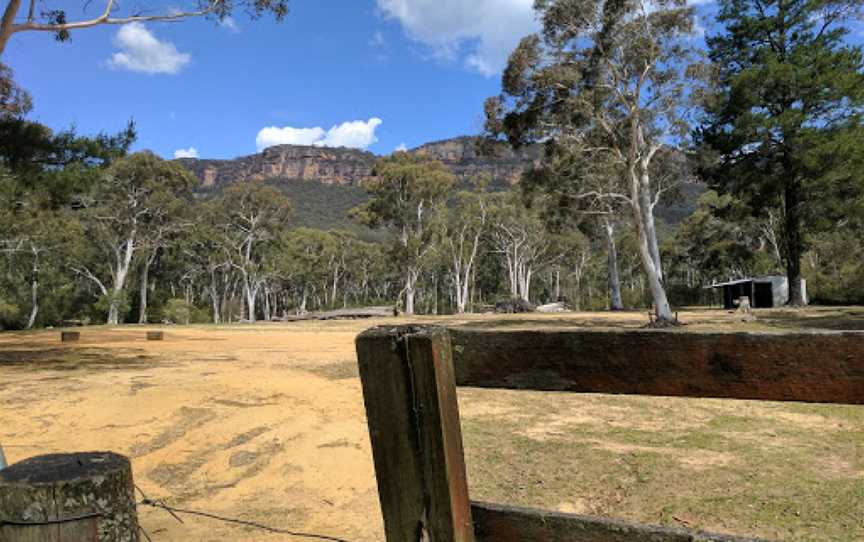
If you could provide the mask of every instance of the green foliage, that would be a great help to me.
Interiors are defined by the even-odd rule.
[[[15,329],[20,327],[20,310],[18,306],[8,302],[1,298],[0,299],[0,329]]]
[[[806,231],[818,231],[831,224],[833,201],[862,189],[862,160],[864,156],[864,129],[861,114],[864,103],[864,60],[860,46],[848,44],[848,26],[861,2],[841,0],[721,0],[718,20],[726,26],[724,32],[706,39],[715,72],[711,90],[705,96],[706,122],[698,136],[707,152],[704,171],[715,187],[734,193],[756,210],[775,209],[782,218],[783,255],[790,283],[794,288],[801,274],[800,259],[807,246]],[[793,288],[791,303],[801,303],[799,292]]]
[[[286,180],[274,185],[294,203],[292,222],[294,226],[323,230],[337,229],[351,231],[367,241],[381,241],[385,236],[360,224],[350,218],[349,213],[352,209],[365,203],[369,197],[363,187],[355,186],[333,185],[305,180]]]
[[[836,228],[818,233],[812,236],[809,251],[804,255],[803,271],[808,280],[807,287],[811,301],[824,304],[864,304],[864,199],[847,205],[848,213],[845,218],[839,221]]]
[[[542,31],[523,39],[511,56],[502,78],[502,95],[486,100],[486,132],[493,137],[505,136],[513,147],[542,142],[546,150],[543,163],[525,176],[526,191],[546,194],[546,220],[559,226],[573,220],[574,215],[630,216],[630,224],[639,237],[639,252],[659,320],[674,320],[664,288],[664,276],[654,215],[655,206],[663,195],[688,177],[687,164],[679,148],[689,135],[690,88],[694,79],[693,9],[680,0],[643,1],[539,0],[534,4]]]
[[[103,24],[115,24],[132,21],[164,20],[176,21],[192,17],[207,17],[219,21],[223,21],[237,11],[241,11],[251,18],[256,19],[268,14],[272,15],[279,22],[288,14],[290,0],[202,0],[179,6],[173,6],[162,14],[148,9],[145,13],[133,12],[121,17],[116,13],[119,7],[119,3],[109,2],[106,7],[107,11],[98,17],[80,21],[70,20],[68,16],[68,7],[57,8],[54,2],[46,1],[40,3],[40,10],[34,11],[32,3],[29,13],[19,13],[21,20],[27,18],[27,23],[20,26],[2,29],[3,33],[0,37],[0,54],[12,33],[31,30],[50,31],[57,42],[67,42],[72,40],[72,28],[82,29]],[[82,2],[85,12],[91,2]],[[8,14],[15,18],[16,12],[12,11]]]
[[[676,264],[687,265],[698,274],[702,284],[774,272],[779,262],[774,262],[773,266],[764,262],[771,257],[765,249],[770,249],[764,235],[770,224],[754,219],[750,207],[728,194],[721,195],[714,191],[708,191],[700,197],[697,208],[691,216],[680,225],[671,248]]]
[[[126,291],[114,292],[110,291],[99,296],[93,306],[95,310],[101,313],[107,313],[113,306],[119,314],[119,321],[121,322],[125,319],[125,315],[129,313],[130,303],[128,295]]]
[[[162,310],[163,319],[176,324],[188,325],[191,321],[195,309],[194,305],[181,298],[173,298],[168,300]]]
[[[56,207],[66,205],[78,198],[95,184],[101,169],[107,167],[111,162],[124,155],[137,137],[134,123],[130,121],[125,130],[113,135],[102,133],[93,137],[79,136],[73,128],[56,133],[44,125],[16,117],[0,116],[0,163],[16,176],[22,189],[34,191],[45,197]]]
[[[13,79],[14,75],[13,70],[4,64],[0,63],[0,117],[8,116],[15,117],[21,117],[28,113],[32,107],[32,100],[30,95],[22,88],[17,85]]]
[[[413,314],[414,293],[418,277],[432,255],[443,231],[446,203],[451,189],[455,186],[456,178],[442,163],[404,152],[397,152],[389,157],[381,159],[376,165],[371,178],[364,182],[364,187],[370,195],[370,200],[351,211],[351,215],[359,222],[372,228],[386,227],[397,237],[393,245],[393,257],[405,270],[406,314]]]
[[[412,230],[415,234],[421,233],[435,207],[446,201],[449,191],[455,184],[456,178],[441,162],[428,160],[423,157],[402,152],[380,159],[373,172],[373,176],[365,181],[363,185],[371,199],[352,211],[353,216],[360,222],[372,228],[383,227],[390,228],[402,235],[410,235]]]

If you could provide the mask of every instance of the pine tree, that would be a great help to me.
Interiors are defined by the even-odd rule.
[[[706,95],[706,121],[700,133],[701,142],[715,155],[705,170],[714,187],[736,194],[759,212],[775,208],[781,213],[783,229],[782,246],[789,286],[789,304],[796,306],[805,302],[801,285],[801,258],[806,246],[806,232],[829,220],[830,200],[860,184],[860,163],[864,142],[861,112],[864,105],[864,78],[861,48],[844,41],[849,29],[844,25],[858,12],[860,0],[721,0],[718,20],[726,29],[706,40],[714,70],[713,90]]]

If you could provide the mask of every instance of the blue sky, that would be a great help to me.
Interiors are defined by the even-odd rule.
[[[3,60],[15,70],[17,81],[32,94],[35,107],[30,117],[58,129],[74,124],[81,133],[120,130],[131,117],[139,126],[138,148],[147,148],[169,158],[178,150],[194,147],[201,157],[227,158],[256,152],[260,130],[273,127],[259,143],[322,141],[368,147],[371,151],[385,155],[403,143],[410,148],[428,141],[479,131],[483,100],[499,90],[498,70],[516,41],[535,27],[528,0],[318,0],[293,0],[291,12],[282,24],[266,19],[251,21],[241,14],[234,18],[235,28],[215,25],[212,21],[191,20],[180,23],[151,23],[136,27],[102,27],[74,32],[70,43],[56,43],[48,33],[23,33],[13,36]],[[69,11],[69,19],[89,14]]]
[[[120,130],[131,117],[139,128],[138,149],[150,149],[167,158],[193,151],[203,158],[229,158],[252,153],[270,144],[287,143],[353,146],[386,155],[403,144],[409,148],[436,140],[480,131],[484,98],[499,93],[500,69],[520,38],[538,28],[531,9],[534,0],[291,0],[291,12],[282,24],[266,19],[251,21],[241,14],[224,26],[205,20],[126,26],[106,26],[74,32],[70,43],[56,43],[49,34],[31,32],[14,35],[2,59],[15,70],[18,82],[32,93],[35,107],[30,117],[59,130],[74,124],[81,134]],[[711,0],[693,0],[702,15],[700,27],[710,27]],[[149,1],[151,11],[175,7],[188,0]],[[92,17],[102,2],[96,0],[88,13],[68,11],[69,20]],[[59,4],[83,5],[79,1]]]

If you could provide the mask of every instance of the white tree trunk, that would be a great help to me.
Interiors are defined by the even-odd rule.
[[[414,315],[415,309],[415,300],[417,276],[417,272],[409,269],[406,277],[405,290],[405,309],[404,314],[410,316]]]
[[[263,315],[265,321],[270,321],[272,316],[271,309],[271,305],[270,294],[269,289],[265,287],[264,292],[264,305],[263,309],[264,313]]]
[[[155,258],[155,254],[146,257],[143,263],[142,268],[140,282],[140,293],[139,324],[146,324],[148,321],[148,298],[149,276],[149,270]]]
[[[108,325],[119,325],[120,312],[120,299],[125,289],[126,278],[127,279],[135,249],[135,233],[134,230],[132,234],[124,243],[122,251],[116,251],[116,264],[113,275],[113,283],[107,318]]]
[[[38,277],[35,270],[31,283],[31,310],[28,318],[27,329],[31,329],[34,327],[39,310],[38,285]]]
[[[662,280],[662,269],[659,265],[659,253],[655,247],[652,251],[652,241],[656,244],[656,232],[650,199],[649,180],[647,169],[647,164],[640,164],[640,170],[638,174],[631,170],[632,193],[631,206],[638,232],[640,257],[654,304],[656,317],[658,321],[671,323],[675,320],[665,290]]]
[[[31,247],[31,251],[33,255],[33,263],[31,269],[31,309],[26,329],[31,329],[34,327],[39,310],[39,251],[35,247]]]
[[[305,315],[307,311],[307,307],[308,293],[306,288],[304,287],[302,291],[301,302],[298,311],[300,315]]]
[[[604,224],[607,236],[608,258],[607,262],[608,274],[608,281],[610,293],[610,309],[614,311],[623,310],[623,306],[620,277],[618,266],[618,254],[615,239],[615,229],[614,225],[611,221],[607,220]]]
[[[244,283],[243,288],[246,301],[247,316],[247,320],[252,323],[256,322],[256,304],[257,290],[250,287],[248,278],[244,276]]]

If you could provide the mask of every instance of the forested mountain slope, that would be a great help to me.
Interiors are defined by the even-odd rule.
[[[347,211],[367,200],[361,185],[362,180],[370,175],[378,156],[370,152],[355,149],[308,146],[281,145],[268,148],[260,153],[229,160],[194,159],[186,158],[177,160],[196,174],[199,181],[196,191],[203,198],[230,184],[252,180],[264,180],[277,186],[291,198],[294,206],[294,219],[297,225],[322,229],[344,229],[354,231],[367,238],[376,237],[373,233],[353,223],[347,216]],[[506,189],[518,182],[521,172],[539,159],[542,151],[537,145],[515,152],[502,143],[488,155],[479,153],[476,137],[464,136],[425,144],[407,152],[429,157],[441,161],[464,183],[480,175],[490,176],[493,189]],[[687,186],[680,199],[659,209],[658,215],[665,223],[676,224],[688,216],[695,207],[695,201],[705,189],[700,185]]]

